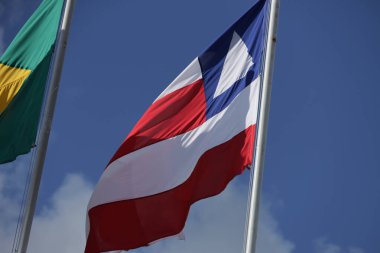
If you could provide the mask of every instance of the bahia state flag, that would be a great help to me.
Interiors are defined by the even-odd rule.
[[[252,164],[252,158],[260,88],[260,80],[268,5],[265,0],[261,0],[232,26],[203,53],[192,61],[188,67],[173,81],[151,105],[126,138],[110,161],[102,175],[93,193],[88,205],[87,236],[86,253],[95,253],[122,250],[128,250],[148,245],[162,238],[180,234],[183,229],[191,206],[194,202],[221,193],[230,181]]]
[[[57,33],[64,0],[44,0],[38,8],[22,28],[5,52],[0,58],[0,164],[14,160],[18,155],[28,153],[33,146],[35,142],[38,125],[43,98]]]

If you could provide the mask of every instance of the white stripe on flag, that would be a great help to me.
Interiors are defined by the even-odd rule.
[[[198,58],[195,58],[186,68],[186,69],[182,71],[174,81],[161,93],[155,101],[175,91],[191,84],[198,80],[202,79],[202,74]]]
[[[218,84],[218,85],[214,94],[214,98],[220,95],[232,86],[237,81],[245,77],[253,64],[252,59],[249,53],[249,51],[246,45],[239,35],[235,31],[233,36],[228,53],[226,57]]]
[[[91,198],[88,209],[103,204],[123,200],[133,199],[157,194],[171,189],[183,183],[188,179],[200,157],[208,150],[227,141],[250,126],[256,123],[260,79],[259,77],[241,92],[228,107],[208,120],[203,124],[194,130],[151,145],[138,150],[124,156],[111,163],[104,172],[97,185]]]

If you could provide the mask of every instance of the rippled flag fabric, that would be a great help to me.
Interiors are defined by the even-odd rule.
[[[266,1],[260,1],[234,24],[202,54],[193,60],[190,64],[162,93],[151,105],[126,138],[110,161],[102,175],[93,193],[88,206],[87,235],[86,253],[94,253],[121,250],[128,250],[148,245],[153,242],[169,236],[177,235],[183,230],[190,207],[194,202],[220,193],[235,176],[241,174],[252,162],[252,157],[260,88],[260,73],[262,62],[267,6]]]
[[[28,153],[35,143],[38,125],[44,93],[57,34],[61,13],[63,6],[63,0],[44,0],[19,32],[0,59],[0,164],[12,161],[19,155]]]

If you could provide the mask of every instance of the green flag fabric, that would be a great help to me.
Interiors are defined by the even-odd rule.
[[[15,160],[18,155],[28,153],[33,146],[35,142],[44,94],[51,61],[58,30],[64,0],[44,0],[19,32],[0,59],[0,164]]]

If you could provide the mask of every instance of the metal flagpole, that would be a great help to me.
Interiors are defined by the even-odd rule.
[[[258,219],[262,179],[265,156],[265,151],[270,102],[272,77],[274,64],[274,57],[276,40],[279,6],[279,0],[271,0],[270,11],[265,58],[264,73],[262,87],[262,91],[260,103],[259,119],[257,127],[257,137],[255,149],[255,157],[253,169],[251,173],[251,177],[250,196],[248,210],[246,230],[245,253],[255,253],[256,249],[256,244],[258,225]]]
[[[47,149],[54,111],[57,97],[64,59],[65,51],[67,44],[68,37],[74,6],[74,0],[66,0],[57,43],[55,49],[55,53],[51,78],[51,84],[48,91],[46,103],[42,117],[41,128],[37,144],[36,153],[36,158],[34,164],[25,210],[24,218],[22,223],[20,245],[20,253],[26,253],[28,245],[31,228],[36,205],[38,193]]]

